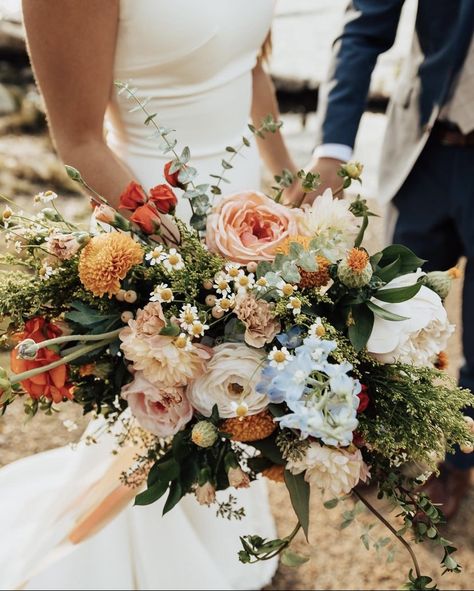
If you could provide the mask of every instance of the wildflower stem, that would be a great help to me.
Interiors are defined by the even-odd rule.
[[[78,348],[72,353],[47,365],[36,368],[19,374],[15,374],[10,380],[10,384],[13,385],[41,374],[45,373],[62,365],[68,364],[72,361],[97,349],[99,349],[111,343],[117,337],[109,338],[100,341],[93,344]]]
[[[411,546],[396,530],[369,502],[360,492],[354,489],[352,494],[355,496],[381,521],[400,542],[403,545],[410,555],[413,562],[416,573],[418,578],[422,577],[419,565],[415,554]]]
[[[98,341],[107,339],[114,338],[119,334],[122,329],[121,328],[108,332],[99,334],[79,335],[70,335],[62,336],[47,340],[37,343],[37,350],[47,347],[73,341],[79,341],[83,342],[90,341]]]

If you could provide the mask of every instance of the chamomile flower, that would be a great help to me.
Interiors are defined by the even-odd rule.
[[[157,245],[153,250],[149,252],[145,255],[145,259],[148,261],[151,266],[153,266],[160,263],[166,259],[166,254],[162,245]]]
[[[38,193],[38,194],[34,196],[34,203],[37,204],[41,203],[44,204],[48,203],[58,198],[58,195],[52,191],[47,191]]]
[[[245,274],[245,272],[241,270],[237,276],[234,281],[235,290],[239,293],[244,293],[251,289],[255,283],[255,277],[253,273]]]
[[[16,241],[14,244],[14,248],[17,253],[21,253],[22,249],[22,243],[20,241]]]
[[[217,310],[221,311],[226,312],[230,311],[235,305],[236,301],[235,295],[232,294],[227,297],[219,298],[221,299],[216,299],[214,306]]]
[[[46,263],[39,269],[38,273],[40,278],[40,279],[44,281],[49,279],[51,277],[57,273],[57,269],[52,269],[54,268]]]
[[[170,303],[174,300],[174,296],[172,291],[170,287],[165,283],[161,283],[155,287],[153,291],[150,295],[150,301],[153,302],[166,303]]]
[[[270,362],[270,366],[278,369],[279,370],[283,370],[288,363],[291,359],[291,355],[287,348],[283,346],[280,350],[276,347],[273,347],[272,351],[269,353],[268,358]]]
[[[4,210],[3,210],[1,218],[3,222],[5,228],[8,228],[11,219],[13,215],[13,211],[9,206],[5,206]]]
[[[176,347],[184,351],[189,351],[193,349],[193,346],[190,338],[186,333],[182,333],[175,339],[174,343]]]
[[[240,268],[241,266],[240,264],[236,263],[230,263],[226,264],[225,269],[230,280],[234,280],[238,277],[241,272]]]
[[[179,318],[180,324],[184,330],[189,331],[195,321],[199,320],[199,316],[198,311],[196,307],[189,304],[185,304],[182,308],[180,312]]]
[[[164,266],[168,272],[182,270],[185,266],[184,262],[180,253],[178,253],[176,249],[172,247],[163,262]]]
[[[258,292],[265,291],[269,288],[269,283],[267,279],[263,276],[256,280],[254,287]]]
[[[311,338],[320,338],[324,336],[326,332],[326,330],[324,326],[320,317],[318,317],[315,321],[310,327],[308,331],[308,336]]]
[[[228,275],[221,271],[215,275],[214,280],[215,282],[213,286],[217,293],[225,297],[230,294],[231,290],[229,279]]]
[[[69,419],[67,419],[63,421],[63,425],[66,429],[68,432],[72,432],[78,429],[78,425],[73,421]]]
[[[296,297],[291,297],[286,307],[291,310],[292,310],[294,316],[300,315],[301,311],[302,303],[300,299]]]
[[[277,292],[280,297],[287,297],[291,296],[297,291],[298,287],[289,283],[285,282],[282,278],[276,286]]]
[[[199,320],[195,320],[192,324],[188,329],[188,333],[193,337],[197,337],[204,336],[205,331],[210,327]]]
[[[234,401],[231,401],[230,405],[232,410],[238,418],[242,418],[243,419],[247,415],[249,411],[249,407],[247,403],[243,400],[242,400],[238,402]]]

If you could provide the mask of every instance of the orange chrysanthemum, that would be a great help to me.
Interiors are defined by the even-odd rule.
[[[257,414],[248,416],[241,418],[231,418],[227,419],[220,425],[220,431],[231,434],[231,439],[235,441],[244,442],[258,441],[268,437],[276,430],[277,426],[271,413],[265,410]]]
[[[435,363],[436,368],[442,371],[446,370],[448,368],[449,364],[449,358],[447,353],[443,351],[441,351],[438,355],[437,359]]]
[[[369,257],[366,251],[358,248],[352,248],[349,252],[347,256],[347,263],[350,268],[356,273],[361,273],[366,267],[369,260]]]
[[[79,276],[82,284],[96,296],[101,297],[107,293],[110,298],[117,293],[121,287],[120,282],[127,274],[132,267],[142,262],[144,254],[142,247],[127,234],[119,232],[112,232],[94,236],[81,252],[79,263]]]
[[[284,466],[274,464],[267,468],[262,471],[262,475],[272,481],[279,483],[284,483]]]
[[[303,269],[299,269],[301,278],[299,284],[300,288],[319,288],[327,285],[331,278],[329,272],[329,268],[330,264],[329,260],[322,256],[317,255],[316,260],[318,267],[318,271],[306,271]]]

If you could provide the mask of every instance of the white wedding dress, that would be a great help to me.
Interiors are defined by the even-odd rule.
[[[146,507],[128,507],[95,536],[74,547],[65,540],[75,520],[75,501],[79,504],[92,484],[100,479],[115,459],[111,452],[114,442],[111,436],[102,436],[97,445],[60,448],[15,462],[0,470],[0,589],[258,589],[269,583],[276,569],[275,561],[244,565],[238,562],[239,536],[257,533],[268,538],[276,537],[268,502],[265,482],[257,480],[248,490],[231,492],[246,509],[247,516],[240,522],[215,517],[215,508],[200,507],[192,496],[188,496],[170,513],[162,517],[162,502]],[[175,129],[181,147],[190,145],[193,163],[199,171],[199,182],[209,182],[209,174],[219,172],[226,146],[237,144],[247,129],[251,100],[251,70],[270,26],[275,0],[121,0],[114,78],[131,82],[142,98],[152,98],[148,108],[158,114],[159,124]],[[112,89],[113,98],[108,118],[107,142],[146,188],[163,182],[162,171],[166,160],[156,148],[156,139],[150,139],[150,128],[143,126],[144,115],[139,112],[129,113],[130,103]],[[260,164],[255,148],[250,148],[237,162],[229,177],[231,184],[224,187],[228,192],[259,188]],[[189,219],[188,203],[181,200],[178,209],[181,218]],[[93,431],[98,427],[96,420],[88,430]]]

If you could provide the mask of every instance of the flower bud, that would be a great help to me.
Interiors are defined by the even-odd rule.
[[[197,500],[201,505],[205,505],[209,506],[215,502],[216,498],[216,490],[212,483],[207,482],[202,485],[198,485],[195,490],[195,495]]]
[[[447,297],[451,289],[453,280],[459,277],[459,270],[455,268],[445,271],[434,271],[426,274],[422,280],[424,285],[439,295],[439,297],[443,300]]]
[[[218,438],[218,434],[217,429],[211,422],[204,420],[195,424],[192,430],[191,438],[194,444],[200,447],[205,448],[210,447],[214,445]]]
[[[73,232],[73,235],[81,246],[85,246],[91,240],[91,236],[89,233],[85,232]]]
[[[471,433],[474,434],[474,420],[472,417],[468,416],[465,416],[463,417],[466,424]]]
[[[358,180],[363,172],[363,165],[358,162],[349,162],[341,167],[342,171],[344,172],[344,176],[346,176],[353,180]]]
[[[127,323],[135,317],[131,311],[125,311],[121,314],[121,318],[122,322]]]
[[[127,290],[129,291],[126,291],[123,297],[125,302],[131,304],[135,303],[138,297],[136,291],[132,290]]]
[[[19,343],[16,348],[18,352],[17,353],[17,358],[27,360],[33,360],[36,358],[39,348],[38,344],[32,339],[26,339]]]
[[[462,453],[469,454],[470,454],[474,452],[474,446],[471,442],[467,442],[459,446]]]
[[[373,270],[368,255],[365,250],[354,248],[348,253],[347,257],[340,262],[338,268],[338,277],[343,284],[349,288],[359,288],[369,284],[373,274]]]
[[[43,214],[46,219],[53,222],[57,222],[61,221],[61,217],[58,213],[57,211],[52,208],[44,208],[41,213]]]
[[[238,488],[245,488],[249,487],[250,483],[250,479],[248,475],[244,472],[240,466],[234,453],[232,452],[228,452],[224,460],[230,487]]]

